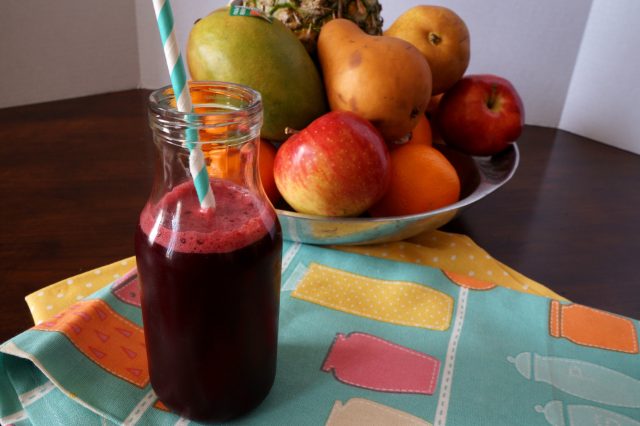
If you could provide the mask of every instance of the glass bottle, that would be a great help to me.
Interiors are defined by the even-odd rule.
[[[266,396],[275,380],[282,238],[277,217],[260,184],[257,164],[259,133],[262,122],[262,105],[259,93],[245,86],[215,82],[190,83],[195,112],[188,114],[177,111],[171,88],[160,89],[150,94],[149,119],[158,156],[153,188],[141,215],[135,238],[135,250],[142,291],[142,311],[151,384],[159,399],[174,412],[191,419],[205,421],[221,421],[241,415],[258,405]],[[197,133],[197,145],[204,155],[215,200],[215,208],[201,209],[189,169],[189,151],[185,145]]]

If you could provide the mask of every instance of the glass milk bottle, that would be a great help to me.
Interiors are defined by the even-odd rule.
[[[259,133],[262,122],[262,105],[259,93],[245,86],[215,82],[190,83],[195,113],[187,114],[176,110],[172,89],[163,87],[150,95],[149,119],[157,152],[155,179],[150,196],[141,214],[135,238],[135,250],[142,291],[142,309],[147,352],[152,387],[162,402],[179,415],[202,421],[221,421],[241,415],[258,405],[266,396],[275,380],[282,238],[276,213],[261,187],[257,165]],[[215,209],[201,209],[189,168],[189,151],[184,144],[194,136],[204,155],[215,200]]]

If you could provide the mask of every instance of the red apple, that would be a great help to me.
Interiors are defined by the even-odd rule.
[[[355,216],[364,212],[377,201],[386,191],[390,177],[389,153],[383,138],[379,131],[368,121],[353,113],[345,111],[333,111],[316,119],[303,130],[290,137],[278,150],[274,164],[274,177],[279,191],[292,208],[301,213],[326,216]]]
[[[505,79],[494,75],[470,75],[462,78],[450,89],[446,92],[440,101],[435,117],[439,133],[446,143],[459,149],[467,154],[482,156],[495,154],[503,150],[520,136],[524,123],[524,109],[521,99],[513,85]]]

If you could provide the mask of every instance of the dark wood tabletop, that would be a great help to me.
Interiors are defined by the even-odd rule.
[[[133,90],[115,93],[0,110],[0,316],[0,342],[33,325],[24,297],[38,289],[63,279],[133,255],[133,236],[139,212],[146,200],[152,181],[154,152],[147,124],[146,105],[148,91]],[[549,128],[527,126],[518,144],[521,152],[521,162],[514,178],[498,191],[477,203],[445,227],[446,231],[464,233],[500,261],[576,302],[640,319],[640,221],[637,216],[640,203],[640,156],[562,131]]]

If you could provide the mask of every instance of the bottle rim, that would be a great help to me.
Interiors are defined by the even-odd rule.
[[[171,86],[165,86],[155,90],[149,95],[149,124],[155,135],[168,143],[183,146],[187,143],[236,145],[244,143],[258,136],[262,125],[262,100],[259,92],[245,85],[235,83],[215,81],[189,81],[189,85],[192,96],[194,112],[183,112],[178,110],[175,105],[175,97]],[[196,136],[200,130],[205,130],[207,137],[204,141],[196,137],[194,142],[194,131]],[[236,129],[230,133],[227,129]],[[193,137],[188,138],[189,131]]]

